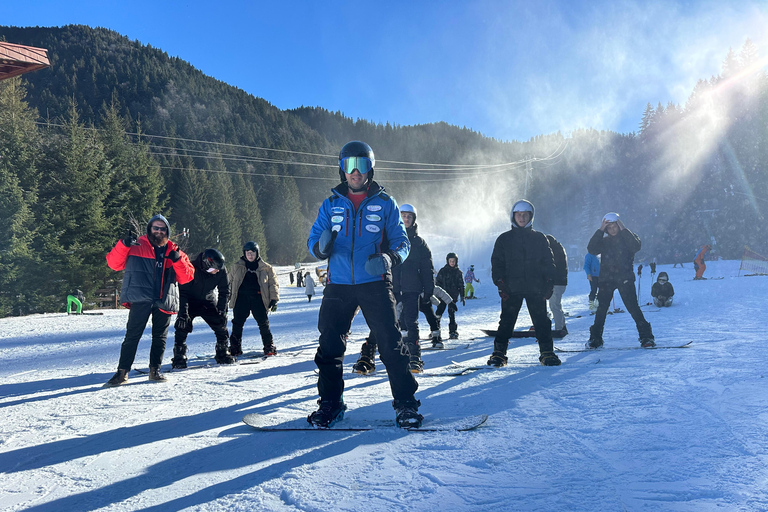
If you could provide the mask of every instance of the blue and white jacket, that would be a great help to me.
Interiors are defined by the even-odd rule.
[[[347,285],[352,285],[385,280],[391,282],[391,270],[385,274],[371,275],[365,270],[365,264],[371,254],[386,253],[391,257],[393,267],[405,260],[411,248],[396,200],[389,195],[373,180],[366,196],[356,213],[353,203],[347,198],[348,190],[347,183],[342,183],[331,190],[333,194],[322,203],[308,239],[308,250],[314,257],[320,258],[314,251],[322,233],[337,226],[338,234],[332,248],[328,264],[328,283]]]

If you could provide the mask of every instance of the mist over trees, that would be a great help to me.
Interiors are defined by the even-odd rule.
[[[653,99],[638,116],[638,131],[630,134],[582,129],[569,134],[544,134],[525,141],[498,141],[469,129],[441,123],[413,126],[369,123],[318,107],[281,111],[265,101],[205,75],[185,62],[105,29],[69,26],[60,28],[0,28],[0,36],[11,42],[48,48],[52,67],[0,83],[0,316],[63,310],[66,295],[79,287],[88,297],[97,289],[115,285],[122,275],[107,268],[103,256],[136,220],[141,231],[153,213],[164,213],[173,225],[172,239],[192,255],[208,247],[218,247],[231,262],[239,257],[245,240],[257,241],[266,260],[287,265],[307,258],[306,236],[320,204],[339,180],[335,155],[346,141],[358,139],[370,143],[377,155],[376,178],[401,202],[413,202],[430,213],[433,228],[457,239],[479,231],[507,229],[510,206],[525,194],[536,206],[535,228],[555,235],[565,245],[583,248],[605,212],[616,210],[644,242],[639,258],[657,258],[660,262],[691,261],[698,246],[715,241],[715,255],[737,259],[745,246],[768,255],[768,184],[765,159],[768,154],[768,80],[754,44],[747,40],[739,50],[727,53],[721,74],[698,82],[684,106]]]

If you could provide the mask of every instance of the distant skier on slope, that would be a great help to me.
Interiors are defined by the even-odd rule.
[[[638,236],[624,226],[617,213],[609,213],[604,216],[600,227],[590,239],[587,249],[592,255],[601,255],[600,286],[597,298],[599,303],[594,323],[590,328],[590,338],[587,344],[588,348],[600,348],[603,344],[603,331],[607,312],[615,290],[618,290],[627,310],[635,321],[641,345],[646,348],[655,347],[655,342],[650,323],[646,321],[638,304],[635,287],[634,256],[641,248],[641,242]]]
[[[106,256],[109,267],[116,271],[125,270],[120,298],[124,306],[130,308],[124,341],[121,346],[120,358],[117,371],[104,387],[120,386],[129,380],[127,376],[133,364],[140,339],[151,315],[152,319],[152,342],[150,351],[149,380],[163,382],[166,378],[160,371],[172,314],[177,313],[179,306],[178,284],[184,284],[194,279],[194,268],[186,255],[170,239],[170,224],[163,215],[154,215],[147,224],[146,233],[137,239],[130,229],[125,238],[119,241]]]
[[[672,305],[674,293],[674,289],[669,280],[668,274],[665,272],[660,272],[656,281],[652,286],[651,293],[654,303],[658,307],[668,307]]]
[[[539,362],[546,366],[556,366],[562,363],[554,351],[550,319],[548,318],[546,301],[552,296],[556,269],[552,252],[549,242],[544,234],[532,229],[534,217],[534,205],[526,200],[520,200],[515,203],[510,214],[511,229],[501,234],[496,240],[491,258],[492,278],[501,299],[501,314],[498,331],[494,340],[494,350],[487,364],[498,367],[506,365],[508,344],[524,300],[532,320],[540,350]]]
[[[458,310],[458,305],[459,300],[465,305],[463,273],[458,266],[458,256],[452,252],[447,254],[446,259],[446,265],[440,269],[435,280],[435,284],[447,292],[454,301],[450,303],[441,302],[436,309],[436,314],[438,318],[438,325],[446,309],[448,310],[449,318],[449,339],[456,339],[459,337],[455,314]]]
[[[465,286],[465,299],[474,299],[474,291],[473,282],[477,282],[480,283],[480,280],[475,278],[474,269],[474,265],[470,265],[469,269],[464,276]]]
[[[706,269],[706,265],[704,259],[705,255],[708,251],[712,249],[712,245],[706,244],[700,249],[695,258],[693,262],[694,268],[696,273],[695,274],[694,280],[702,280],[707,279],[702,276]]]
[[[187,350],[186,339],[193,329],[193,320],[198,316],[202,318],[214,332],[216,338],[215,359],[218,364],[232,364],[236,360],[230,353],[228,345],[229,341],[229,334],[227,330],[227,307],[230,291],[224,256],[217,249],[209,248],[197,256],[192,262],[195,272],[193,280],[180,286],[180,307],[175,326],[175,337],[172,364],[172,368],[187,368]]]
[[[424,417],[417,412],[420,404],[414,395],[419,386],[408,368],[410,354],[407,345],[403,343],[397,324],[391,269],[405,261],[409,254],[410,245],[397,203],[373,178],[375,166],[374,151],[365,142],[351,141],[341,149],[339,157],[340,184],[332,189],[332,195],[322,203],[308,239],[308,252],[318,259],[328,259],[328,283],[325,288],[318,317],[319,345],[315,358],[318,369],[319,409],[308,416],[308,422],[319,428],[327,428],[343,418],[346,407],[343,398],[343,361],[346,348],[346,336],[357,307],[361,308],[367,323],[375,335],[391,387],[397,425],[403,428],[420,426]]]

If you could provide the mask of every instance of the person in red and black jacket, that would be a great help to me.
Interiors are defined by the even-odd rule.
[[[127,375],[134,361],[139,341],[151,315],[152,317],[152,343],[150,353],[150,380],[159,381],[167,380],[160,372],[171,316],[179,310],[179,294],[178,285],[190,282],[194,277],[194,269],[188,257],[170,239],[170,224],[163,215],[154,215],[147,225],[147,234],[136,239],[130,229],[124,239],[119,241],[106,256],[109,267],[116,271],[125,270],[121,295],[122,304],[130,309],[117,372],[103,387],[115,387],[127,382]]]

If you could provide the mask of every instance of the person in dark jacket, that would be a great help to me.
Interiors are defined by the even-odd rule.
[[[568,272],[567,255],[563,246],[557,241],[553,235],[550,234],[546,236],[553,254],[556,271],[554,279],[554,285],[552,294],[549,300],[549,306],[553,317],[555,329],[552,334],[554,338],[561,338],[568,334],[566,323],[566,318],[562,306],[562,297],[565,292],[568,282]]]
[[[230,277],[230,306],[233,310],[232,329],[230,340],[230,353],[236,357],[243,354],[242,345],[242,337],[244,325],[250,314],[257,321],[262,343],[264,356],[272,356],[278,353],[275,345],[268,318],[269,312],[276,312],[279,299],[279,286],[273,267],[261,258],[259,245],[254,241],[249,241],[244,244],[242,257],[234,264]],[[297,276],[302,275],[297,271]]]
[[[418,385],[412,373],[408,370],[409,358],[408,346],[403,343],[396,317],[396,303],[392,288],[392,271],[409,256],[410,244],[396,201],[374,180],[375,158],[370,145],[360,141],[351,141],[341,148],[339,159],[340,184],[332,189],[332,195],[322,203],[308,239],[309,253],[320,260],[328,259],[327,284],[324,290],[318,318],[319,344],[315,359],[318,370],[319,409],[308,416],[308,422],[319,428],[327,428],[343,418],[346,407],[343,400],[343,363],[348,329],[359,306],[367,323],[375,335],[393,394],[396,424],[402,428],[421,426],[424,417],[418,413],[420,402],[414,398]]]
[[[552,295],[556,270],[552,251],[546,235],[532,229],[534,214],[534,205],[525,199],[516,202],[511,211],[512,228],[498,237],[495,243],[491,258],[492,278],[501,298],[501,313],[498,331],[494,341],[494,350],[488,361],[489,365],[498,367],[506,365],[508,344],[524,299],[532,321],[540,350],[539,362],[546,366],[555,366],[561,363],[554,351],[550,320],[547,315],[546,302]]]
[[[587,249],[590,254],[601,255],[600,284],[597,299],[599,304],[595,316],[594,324],[590,327],[590,338],[587,344],[587,348],[598,348],[603,346],[603,331],[607,312],[615,290],[618,290],[627,310],[635,321],[641,346],[648,348],[656,346],[650,323],[646,321],[638,303],[635,287],[634,256],[641,248],[641,241],[637,235],[625,228],[617,213],[612,212],[605,215],[599,228],[590,239]]]
[[[416,208],[407,203],[400,206],[400,213],[411,247],[408,257],[403,263],[392,270],[393,280],[393,289],[397,302],[397,306],[401,311],[399,318],[400,329],[408,332],[405,341],[409,349],[410,355],[409,369],[413,373],[419,373],[423,371],[418,323],[418,315],[420,308],[420,302],[423,297],[430,298],[434,292],[433,267],[431,251],[425,241],[418,235],[417,216]],[[375,335],[371,333],[362,347],[360,357],[353,367],[353,371],[362,374],[369,374],[375,369],[374,358],[377,349]],[[432,312],[433,320],[437,325],[437,320],[432,311],[430,302],[429,312]]]
[[[134,361],[138,344],[151,315],[152,318],[152,343],[150,351],[149,379],[153,381],[166,381],[165,376],[160,373],[171,315],[177,313],[179,306],[178,285],[190,282],[194,277],[194,268],[186,255],[170,239],[170,224],[163,215],[154,215],[147,224],[146,233],[137,239],[130,229],[123,240],[119,241],[106,256],[109,267],[116,271],[125,270],[121,295],[122,304],[129,309],[125,338],[121,346],[120,358],[117,371],[103,387],[114,387],[125,383]]]
[[[668,274],[665,272],[660,272],[656,282],[652,285],[651,293],[654,303],[658,307],[668,307],[672,305],[674,293],[674,289],[669,280]]]
[[[463,274],[458,265],[458,256],[452,252],[447,254],[446,259],[446,265],[440,269],[435,280],[435,285],[445,290],[451,297],[454,301],[448,304],[441,302],[437,307],[435,313],[440,321],[445,310],[448,309],[449,319],[449,339],[458,339],[459,335],[455,315],[458,310],[457,304],[460,300],[465,305],[464,284]]]
[[[193,329],[193,320],[200,316],[214,332],[216,338],[215,361],[220,364],[232,364],[236,359],[230,354],[228,346],[229,336],[227,329],[227,305],[230,293],[224,255],[216,249],[209,248],[197,256],[191,263],[195,269],[194,279],[190,282],[180,286],[180,309],[175,325],[175,339],[173,352],[172,367],[179,369],[187,367],[187,351],[186,338]]]

